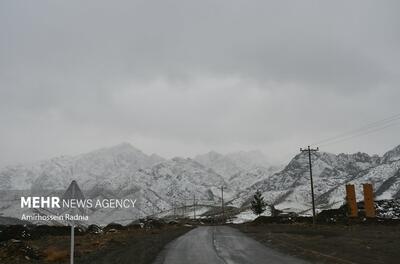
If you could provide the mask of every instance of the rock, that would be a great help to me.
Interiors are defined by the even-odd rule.
[[[92,224],[93,225],[89,225],[86,231],[87,232],[91,234],[99,234],[103,232],[103,230],[99,226]]]
[[[117,230],[125,230],[126,228],[120,224],[114,223],[110,223],[112,224],[108,224],[105,228],[104,226],[104,230],[103,228],[104,232],[108,232],[112,229]]]

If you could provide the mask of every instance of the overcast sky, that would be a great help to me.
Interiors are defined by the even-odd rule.
[[[285,160],[308,144],[399,113],[400,85],[400,1],[236,1],[232,0],[128,1],[27,1],[3,0],[0,6],[0,166],[21,162],[28,162],[65,154],[76,154],[126,141],[147,153],[155,152],[163,156],[188,156],[213,150],[223,153],[240,150],[260,149],[274,161]],[[399,144],[400,124],[375,133],[323,147],[322,150],[336,153],[362,151],[379,154]]]

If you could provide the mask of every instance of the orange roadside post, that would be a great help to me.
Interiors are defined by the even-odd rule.
[[[358,210],[356,201],[355,188],[353,184],[349,184],[347,185],[346,186],[346,198],[349,210],[349,217],[353,218],[358,217]]]
[[[374,202],[374,197],[372,184],[363,184],[364,199],[365,215],[368,218],[375,218],[376,216]]]

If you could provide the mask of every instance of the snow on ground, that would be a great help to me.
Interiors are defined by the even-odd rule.
[[[250,222],[257,218],[258,216],[253,213],[250,209],[247,210],[242,212],[236,215],[232,220],[228,221],[228,223],[239,224],[247,222]],[[262,212],[261,216],[271,216],[271,213],[269,209],[267,209],[263,214]]]

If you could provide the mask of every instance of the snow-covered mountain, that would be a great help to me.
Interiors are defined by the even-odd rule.
[[[212,151],[205,154],[199,155],[194,158],[196,161],[206,167],[211,169],[222,176],[226,179],[228,179],[233,175],[241,171],[242,169],[241,167],[232,160],[225,156],[221,154],[214,151]]]
[[[247,151],[249,152],[242,151],[223,155],[214,151],[212,151],[205,154],[199,155],[195,157],[195,160],[206,167],[211,169],[224,177],[230,188],[237,191],[241,190],[245,186],[249,186],[271,175],[279,170],[279,166],[272,166],[262,152],[258,151]]]
[[[301,212],[307,212],[310,208],[310,191],[308,157],[305,153],[299,154],[292,159],[286,167],[279,171],[268,162],[260,151],[242,152],[224,155],[214,152],[197,156],[193,159],[176,157],[168,160],[155,155],[148,155],[126,143],[75,156],[64,156],[28,165],[9,166],[0,171],[0,216],[8,216],[20,218],[22,213],[29,213],[33,210],[20,208],[19,197],[35,194],[43,196],[50,195],[62,195],[73,180],[76,181],[86,198],[95,199],[111,198],[116,199],[138,199],[138,206],[135,210],[107,209],[89,210],[90,218],[93,222],[104,224],[115,221],[122,222],[149,215],[161,213],[165,215],[173,212],[173,208],[187,208],[195,199],[199,210],[204,210],[208,206],[219,206],[221,199],[221,186],[224,186],[224,196],[227,204],[238,207],[246,206],[256,190],[261,190],[266,200],[280,209]],[[362,199],[362,183],[373,183],[377,199],[400,198],[400,145],[380,157],[376,155],[372,156],[364,153],[346,154],[333,154],[321,152],[313,153],[312,159],[316,202],[319,209],[338,207],[343,203],[345,195],[345,184],[352,183],[356,184],[358,199]]]
[[[381,157],[375,155],[371,156],[365,153],[345,154],[341,154],[337,155],[323,152],[317,152],[312,154],[314,188],[316,199],[317,208],[322,209],[338,207],[343,204],[345,197],[345,184],[354,184],[356,188],[357,199],[362,200],[362,183],[372,183],[375,191],[376,199],[389,199],[399,197],[400,191],[400,146],[396,148],[388,152]],[[287,166],[281,171],[265,178],[239,193],[236,198],[230,202],[234,205],[239,205],[246,204],[251,194],[258,190],[262,191],[265,198],[268,202],[275,205],[278,209],[301,212],[306,212],[310,210],[311,199],[308,158],[306,153],[296,155]]]
[[[172,207],[183,206],[186,199],[192,201],[194,195],[198,204],[214,204],[220,201],[220,186],[228,185],[221,176],[210,169],[191,159],[177,158],[166,160],[156,155],[147,155],[128,144],[124,143],[119,145],[72,157],[59,157],[28,166],[20,165],[6,168],[0,172],[0,190],[1,214],[8,216],[20,217],[22,213],[27,213],[31,210],[21,210],[19,200],[22,192],[24,195],[37,194],[41,196],[52,195],[60,195],[75,179],[84,193],[86,198],[95,199],[111,198],[116,199],[128,198],[139,199],[137,210],[133,211],[104,209],[90,211],[91,217],[96,223],[105,223],[119,220],[136,218],[171,209]],[[225,193],[226,197],[234,195],[227,189]]]
[[[122,191],[128,190],[139,186],[142,190],[146,190],[142,194],[142,209],[146,210],[150,210],[155,213],[170,209],[173,207],[182,207],[186,205],[192,204],[192,201],[195,197],[197,204],[212,204],[219,203],[221,195],[219,187],[227,184],[220,175],[206,168],[202,165],[191,159],[177,158],[172,159],[162,162],[150,168],[138,171],[130,176]]]
[[[79,180],[79,184],[82,189],[89,189],[100,183],[113,187],[119,186],[123,177],[132,173],[139,169],[150,167],[155,164],[164,160],[164,159],[154,154],[149,156],[127,143],[123,143],[110,148],[105,148],[88,153],[71,157],[67,156],[63,156],[40,162],[30,165],[9,166],[0,172],[0,190],[25,190],[29,189],[38,190],[65,190],[74,179]]]
[[[51,195],[59,195],[66,190],[72,181],[76,180],[82,190],[84,191],[87,198],[97,199],[106,198],[126,198],[136,194],[137,198],[141,190],[139,186],[128,193],[121,192],[130,176],[137,172],[138,170],[148,168],[165,160],[154,154],[149,156],[127,143],[123,143],[113,147],[100,149],[89,153],[70,157],[64,156],[36,163],[32,165],[20,165],[7,167],[0,172],[0,190],[1,214],[5,216],[10,216],[19,217],[24,213],[28,213],[30,210],[21,210],[19,202],[21,192],[26,196],[34,194],[42,196]],[[117,213],[109,210],[98,216],[99,212],[92,212],[100,222],[121,216]],[[132,217],[131,213],[122,212],[123,217]]]

